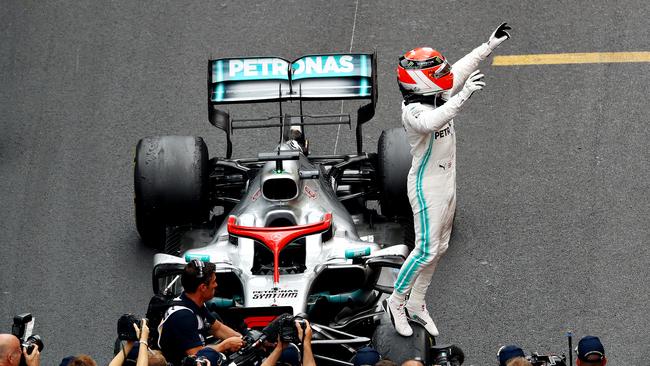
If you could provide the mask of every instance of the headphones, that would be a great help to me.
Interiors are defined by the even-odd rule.
[[[205,274],[204,275],[204,270],[205,266],[204,262],[198,259],[192,259],[190,263],[192,263],[197,270],[198,271],[197,275],[197,279],[201,279],[202,280]]]

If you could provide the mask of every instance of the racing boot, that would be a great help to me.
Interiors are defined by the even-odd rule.
[[[382,302],[382,306],[385,312],[388,314],[393,325],[398,334],[407,337],[412,335],[413,331],[408,321],[407,315],[405,311],[405,302],[394,299],[392,295],[386,299]]]
[[[407,317],[413,321],[418,323],[422,325],[429,334],[433,336],[438,336],[439,332],[434,322],[430,316],[428,312],[424,303],[420,303],[412,304],[410,301],[405,305]]]

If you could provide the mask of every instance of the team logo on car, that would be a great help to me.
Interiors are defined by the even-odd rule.
[[[255,300],[260,299],[283,298],[298,298],[298,290],[289,289],[287,290],[259,290],[253,291],[253,295],[252,299]]]

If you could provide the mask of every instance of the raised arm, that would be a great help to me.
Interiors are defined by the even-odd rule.
[[[139,334],[139,347],[137,359],[136,366],[148,366],[148,345],[149,329],[147,323],[147,319],[145,318],[141,320],[141,329],[138,329],[134,323],[134,327],[136,328],[137,334]]]
[[[477,47],[452,65],[451,70],[454,76],[454,81],[452,89],[449,91],[449,95],[452,96],[456,95],[462,88],[470,74],[476,70],[477,70],[479,63],[488,57],[501,43],[510,38],[510,34],[506,31],[512,29],[506,23],[502,23],[491,35],[486,43],[484,43]]]

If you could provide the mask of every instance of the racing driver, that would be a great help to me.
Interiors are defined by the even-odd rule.
[[[455,162],[456,140],[453,119],[473,93],[485,87],[484,76],[477,68],[479,63],[511,35],[506,31],[510,29],[504,22],[490,36],[488,42],[480,45],[451,66],[440,52],[428,47],[413,49],[400,58],[397,68],[398,84],[404,98],[402,106],[402,120],[411,149],[412,162],[407,181],[408,196],[413,213],[415,236],[415,247],[403,264],[396,280],[393,293],[383,304],[397,332],[403,336],[410,336],[413,332],[409,322],[409,318],[423,325],[429,334],[437,337],[438,331],[427,310],[425,296],[437,263],[447,249],[451,234],[456,202]]]

